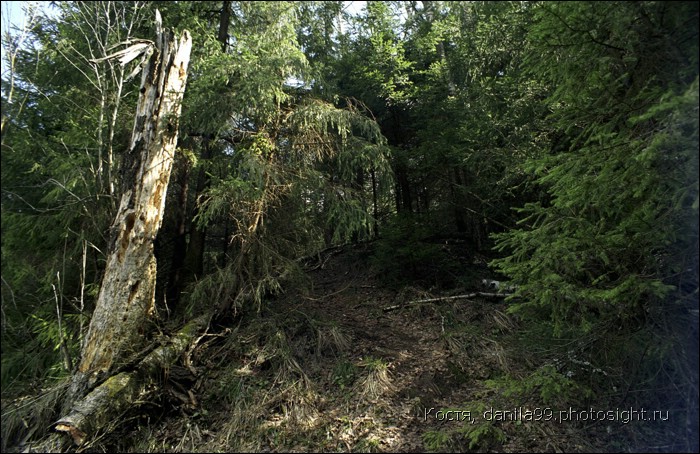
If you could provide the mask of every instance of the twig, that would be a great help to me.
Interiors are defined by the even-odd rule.
[[[508,296],[512,295],[512,293],[503,293],[481,292],[475,292],[467,294],[446,297],[442,297],[423,299],[410,301],[406,303],[390,306],[383,309],[384,312],[387,312],[398,309],[405,306],[413,305],[422,303],[446,301],[451,300],[463,299],[467,299],[479,296],[483,297],[500,298],[504,298]]]

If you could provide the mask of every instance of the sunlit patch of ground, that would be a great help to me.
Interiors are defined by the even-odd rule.
[[[259,320],[238,327],[198,349],[196,360],[205,373],[179,395],[195,394],[197,406],[187,405],[188,398],[161,403],[168,414],[155,424],[140,426],[133,435],[139,442],[129,450],[221,452],[244,451],[269,452],[414,452],[433,451],[520,452],[586,452],[607,450],[606,426],[565,424],[527,420],[516,415],[516,409],[538,409],[537,395],[527,400],[510,399],[492,385],[494,379],[505,376],[516,377],[527,372],[532,364],[512,333],[518,329],[518,321],[506,313],[506,305],[501,299],[475,299],[410,305],[410,301],[438,295],[418,288],[406,287],[399,291],[384,287],[361,258],[363,251],[341,252],[310,273],[310,285],[305,290],[291,291],[276,300]],[[505,411],[500,421],[485,421],[482,416],[487,411]],[[402,303],[404,308],[388,311],[383,308]]]

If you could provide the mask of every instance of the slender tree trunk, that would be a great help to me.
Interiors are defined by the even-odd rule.
[[[210,187],[211,181],[204,168],[201,168],[198,173],[196,189],[195,190],[195,204],[192,215],[192,219],[190,229],[189,241],[180,280],[180,287],[177,291],[181,291],[184,285],[201,276],[203,269],[203,265],[206,236],[206,227],[199,227],[194,220],[199,211],[198,206],[200,196]],[[205,136],[203,140],[203,146],[201,157],[203,161],[210,160],[213,154],[210,143],[210,138]]]
[[[99,78],[99,71],[97,80],[100,90],[100,105],[97,132],[97,154],[98,152],[97,161],[96,184],[98,193],[103,194],[104,178],[104,172],[103,170],[104,166],[103,149],[104,145],[103,138],[103,132],[102,134],[104,119],[104,114],[106,107],[106,89],[104,86],[104,82],[100,76]]]
[[[222,244],[222,254],[221,259],[219,265],[222,268],[226,266],[228,259],[227,260],[228,253],[228,249],[230,241],[229,238],[230,233],[229,229],[230,225],[228,219],[224,221],[224,234]]]
[[[405,163],[401,162],[397,170],[397,179],[398,185],[400,189],[400,200],[402,207],[402,211],[397,208],[397,212],[400,211],[411,213],[413,212],[412,207],[411,187],[409,179],[407,167]]]
[[[204,254],[206,242],[206,227],[200,227],[192,220],[190,228],[189,241],[182,271],[180,272],[179,287],[173,290],[179,293],[185,285],[201,275],[203,271]],[[231,19],[231,0],[225,0],[222,5],[217,39],[221,44],[223,52],[226,52],[227,48],[229,24]],[[211,185],[211,180],[203,168],[199,170],[195,190],[195,206],[192,215],[193,220],[198,213],[198,209],[197,204],[200,197]],[[202,160],[212,159],[213,153],[210,135],[205,133],[203,136]]]
[[[180,168],[179,175],[180,173],[179,183],[180,191],[178,197],[177,210],[176,214],[177,230],[173,243],[173,249],[170,274],[166,291],[166,297],[168,306],[174,308],[178,306],[183,274],[183,267],[185,262],[187,247],[187,225],[188,219],[187,212],[188,208],[189,184],[191,173],[191,163],[187,157],[180,156],[179,163],[174,164],[176,168]]]
[[[457,190],[463,186],[463,182],[460,175],[459,169],[455,168],[454,167],[452,176],[454,180],[454,183],[450,185],[450,193],[452,198],[453,210],[455,218],[455,223],[458,233],[463,234],[467,231],[466,223],[461,206],[463,202],[459,196],[458,198]]]
[[[229,25],[231,18],[231,0],[224,0],[222,5],[222,9],[220,17],[219,29],[218,31],[217,40],[221,43],[223,52],[226,52],[229,35],[228,34]]]
[[[365,178],[364,169],[358,167],[356,174],[351,183],[351,186],[353,190],[357,195],[359,197],[361,206],[363,211],[366,212],[367,210],[365,199],[364,188]],[[356,245],[360,239],[360,233],[364,233],[359,230],[353,232],[351,236],[351,242]],[[364,229],[367,231],[363,232],[366,234],[368,229]]]
[[[156,273],[156,263],[153,251],[153,242],[160,228],[177,138],[181,103],[185,88],[192,41],[186,30],[177,43],[172,32],[161,30],[160,15],[157,11],[157,36],[155,44],[148,50],[151,54],[143,70],[140,93],[126,167],[122,198],[112,229],[114,239],[94,313],[82,347],[82,360],[73,376],[64,407],[65,413],[78,408],[83,397],[118,370],[122,370],[139,357],[135,354],[144,348],[147,330],[147,324],[153,313]],[[83,430],[68,423],[56,425],[57,430],[73,434]]]
[[[379,238],[378,215],[378,209],[377,190],[376,173],[375,168],[376,167],[372,166],[371,173],[372,189],[373,211],[373,234],[374,238]]]
[[[107,189],[111,200],[115,196],[114,191],[115,191],[113,174],[112,173],[114,165],[114,149],[113,149],[116,126],[121,99],[124,81],[123,72],[122,67],[117,70],[113,68],[112,73],[118,72],[118,76],[113,75],[113,79],[116,86],[115,100],[112,110],[108,133],[107,154]],[[114,207],[114,202],[112,206]]]

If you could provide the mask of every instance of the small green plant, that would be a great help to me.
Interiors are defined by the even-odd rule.
[[[462,429],[462,431],[469,441],[469,449],[489,449],[492,445],[504,442],[506,438],[505,433],[499,428],[495,426],[493,422],[483,422],[476,424],[465,424]]]
[[[452,443],[452,431],[442,430],[434,430],[423,433],[422,437],[424,445],[427,451],[436,452],[440,452],[446,450]]]
[[[346,360],[342,360],[334,366],[332,377],[333,382],[337,385],[342,389],[352,385],[355,380],[357,372],[357,367],[353,363]]]
[[[456,428],[448,428],[441,430],[426,431],[422,437],[426,450],[436,452],[452,449],[463,450],[463,445],[461,448],[459,440],[467,439],[468,443],[468,450],[492,450],[496,445],[504,442],[506,438],[505,434],[501,428],[495,426],[496,421],[490,420],[475,420],[469,419],[460,422],[460,426]],[[491,404],[488,405],[482,401],[473,401],[466,404],[461,408],[468,408],[473,415],[483,415],[487,409],[491,408]],[[443,409],[442,411],[446,414],[459,409]]]
[[[374,437],[363,439],[358,442],[352,451],[359,452],[370,452],[370,453],[379,451],[380,440]]]
[[[525,396],[537,391],[543,403],[547,405],[551,405],[563,402],[571,402],[582,396],[588,396],[590,392],[578,384],[565,373],[558,372],[555,367],[550,364],[545,364],[527,377],[521,379],[517,379],[510,376],[506,376],[485,382],[489,387],[502,390],[504,396]]]
[[[501,428],[495,426],[496,420],[480,420],[478,421],[466,421],[458,430],[469,442],[468,448],[471,450],[475,449],[484,450],[492,450],[495,445],[505,442],[505,434]],[[473,414],[483,415],[492,408],[493,402],[491,402],[487,405],[484,401],[473,401],[464,406],[470,409]]]

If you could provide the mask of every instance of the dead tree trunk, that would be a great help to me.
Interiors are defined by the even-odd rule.
[[[82,359],[73,376],[63,411],[70,414],[80,410],[81,401],[88,393],[118,370],[123,371],[125,366],[139,359],[135,353],[143,350],[146,344],[147,324],[153,314],[156,274],[156,262],[153,252],[153,242],[161,225],[167,189],[170,177],[178,132],[178,124],[186,81],[192,41],[189,33],[185,31],[177,42],[172,32],[162,30],[160,14],[156,12],[157,37],[155,43],[143,40],[134,41],[132,46],[105,58],[119,58],[123,64],[143,55],[143,72],[133,131],[122,181],[123,193],[117,215],[112,226],[113,241],[96,307],[82,347]],[[68,423],[57,426],[57,430],[72,433],[84,433],[84,429]]]
[[[103,430],[111,423],[122,421],[119,417],[135,405],[144,395],[148,388],[155,388],[161,371],[167,369],[181,357],[194,342],[198,333],[206,328],[211,318],[207,313],[192,320],[177,333],[171,337],[169,342],[162,345],[154,343],[144,353],[138,362],[124,371],[117,371],[72,407],[71,411],[54,424],[54,429],[58,432],[68,433],[76,445],[81,445],[99,430]]]

